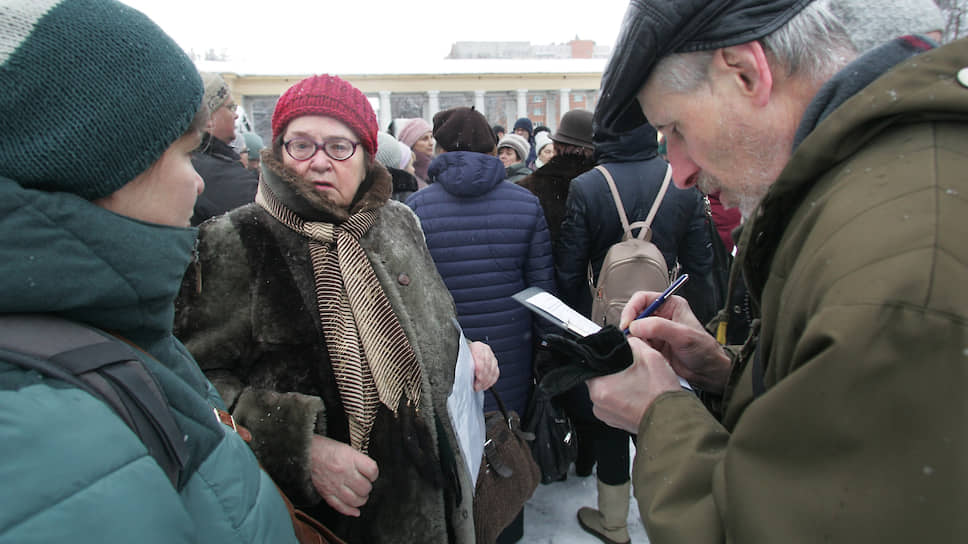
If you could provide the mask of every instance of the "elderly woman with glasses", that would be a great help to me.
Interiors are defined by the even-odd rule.
[[[253,433],[252,446],[262,464],[294,502],[350,542],[473,542],[474,536],[471,511],[473,486],[447,407],[462,335],[455,325],[455,306],[434,265],[417,220],[409,208],[390,199],[392,184],[388,171],[376,161],[378,123],[369,102],[360,91],[338,77],[320,75],[299,82],[282,94],[272,115],[272,146],[263,151],[261,181],[256,201],[201,226],[197,260],[185,276],[177,306],[176,331],[229,404],[237,421]],[[489,347],[476,341],[469,346],[475,363],[475,389],[482,390],[497,381],[497,363]]]

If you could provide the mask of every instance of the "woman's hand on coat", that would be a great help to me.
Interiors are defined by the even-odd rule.
[[[377,464],[373,459],[344,443],[319,435],[314,435],[310,450],[310,466],[312,482],[317,491],[330,507],[342,514],[355,517],[360,515],[359,508],[367,502],[373,483],[379,475]]]
[[[498,379],[500,373],[497,359],[489,345],[482,342],[475,341],[470,343],[470,348],[475,367],[475,378],[474,387],[475,391],[482,391],[489,388],[494,385]]]

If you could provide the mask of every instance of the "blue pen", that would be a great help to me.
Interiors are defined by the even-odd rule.
[[[688,280],[688,274],[682,274],[657,298],[636,317],[635,320],[642,319],[651,315]],[[629,328],[627,328],[623,331],[626,336],[630,333]]]

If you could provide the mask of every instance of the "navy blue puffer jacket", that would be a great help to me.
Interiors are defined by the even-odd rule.
[[[549,233],[540,203],[529,191],[504,180],[504,166],[496,157],[478,153],[459,151],[442,154],[431,163],[428,171],[432,184],[410,196],[406,202],[418,215],[432,256],[440,274],[455,300],[459,322],[468,338],[488,343],[497,357],[501,372],[496,387],[507,407],[524,414],[531,388],[533,335],[531,312],[509,297],[531,285],[555,292],[553,261]],[[497,408],[491,396],[485,397],[485,411]]]

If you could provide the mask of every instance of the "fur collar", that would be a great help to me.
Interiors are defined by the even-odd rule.
[[[368,174],[361,184],[353,203],[348,210],[334,204],[317,206],[304,199],[293,187],[298,175],[273,156],[270,148],[262,151],[261,164],[262,182],[266,184],[286,207],[306,221],[318,221],[339,224],[347,220],[350,215],[361,211],[382,208],[390,198],[392,191],[392,177],[383,165],[375,162],[370,165]]]

